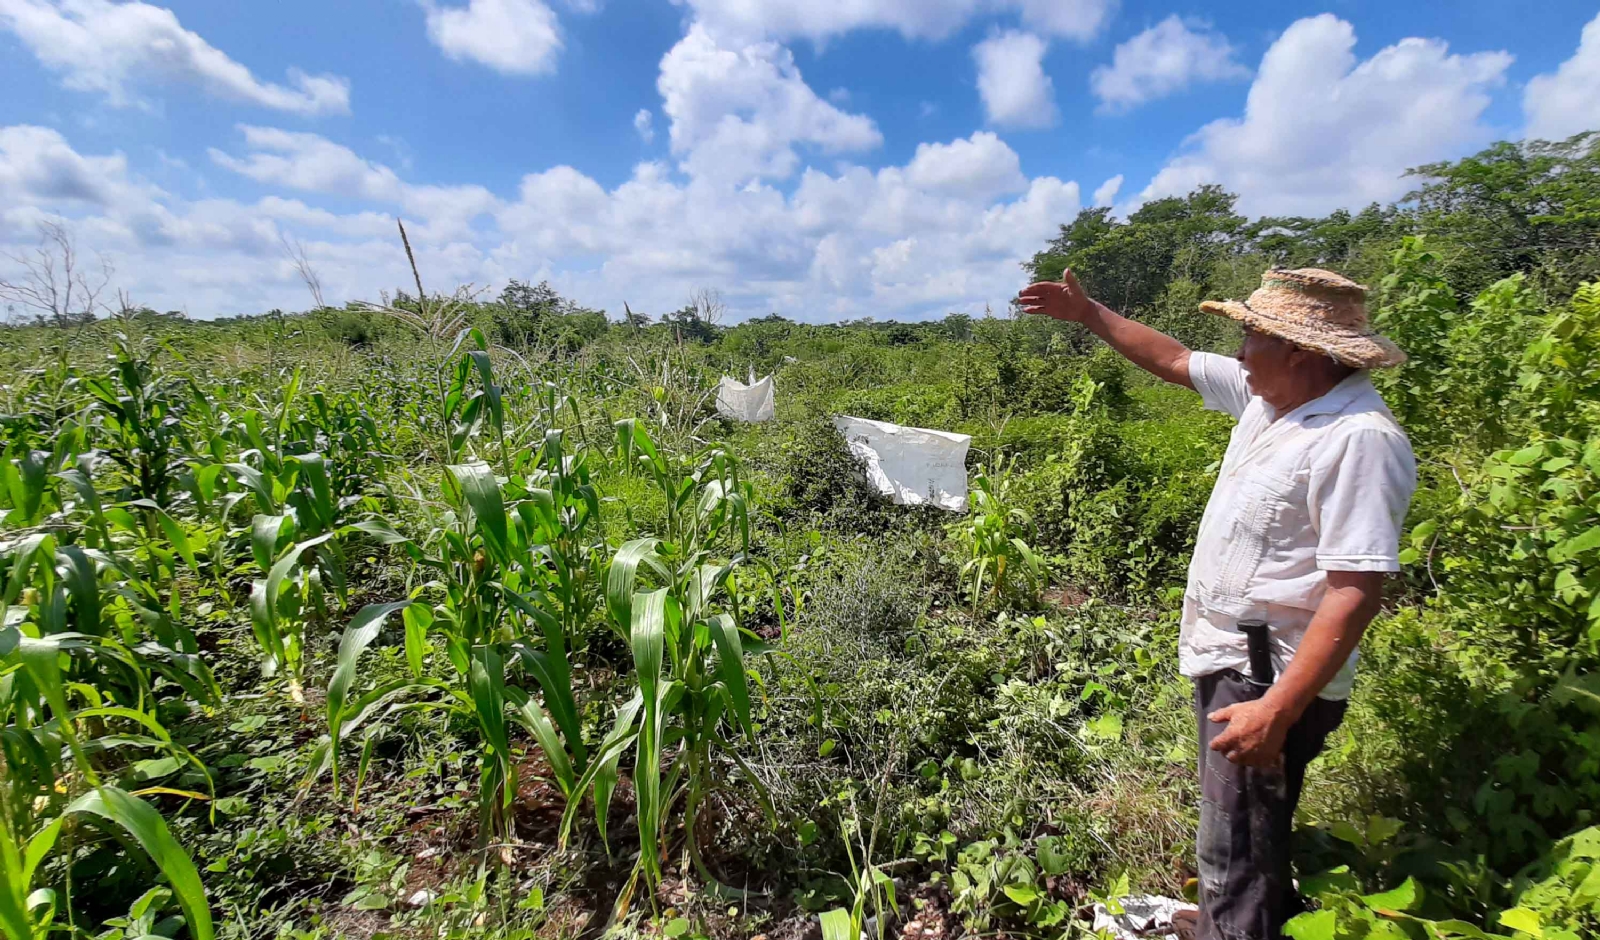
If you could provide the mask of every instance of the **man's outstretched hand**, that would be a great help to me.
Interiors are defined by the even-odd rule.
[[[1094,301],[1088,296],[1072,273],[1065,271],[1060,282],[1038,282],[1030,285],[1021,291],[1018,301],[1023,311],[1032,314],[1041,314],[1060,320],[1083,322],[1094,309]]]

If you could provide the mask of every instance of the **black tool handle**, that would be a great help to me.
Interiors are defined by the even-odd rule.
[[[1275,669],[1273,663],[1269,624],[1263,620],[1242,620],[1238,622],[1238,629],[1246,634],[1252,681],[1264,685],[1271,685],[1275,679]]]

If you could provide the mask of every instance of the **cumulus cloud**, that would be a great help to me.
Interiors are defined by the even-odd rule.
[[[803,78],[789,49],[773,42],[726,45],[700,24],[692,25],[685,36],[662,59],[657,85],[669,123],[672,153],[683,157],[682,169],[691,176],[741,182],[755,178],[786,178],[800,165],[796,145],[810,145],[828,153],[863,151],[880,146],[883,138],[871,118],[846,112],[817,96]]]
[[[428,38],[452,60],[474,62],[508,75],[534,75],[553,72],[563,45],[558,19],[554,11],[540,0],[471,0],[466,7],[441,5],[431,0],[422,0],[426,13]]]
[[[1533,138],[1559,140],[1584,131],[1600,130],[1600,14],[1583,28],[1577,51],[1554,72],[1539,75],[1530,80],[1524,91],[1523,105],[1527,123],[1526,135]]]
[[[102,94],[115,106],[140,103],[132,87],[153,78],[192,83],[211,95],[280,111],[306,115],[349,113],[349,80],[331,74],[310,75],[295,69],[288,70],[288,85],[262,81],[242,65],[192,31],[183,28],[172,10],[144,3],[103,0],[0,0],[0,26],[14,33],[47,68],[62,75],[64,84],[71,89]]]
[[[846,164],[827,170],[806,167],[788,193],[765,182],[686,176],[659,162],[642,163],[621,185],[609,189],[573,167],[561,166],[526,175],[516,191],[499,197],[479,187],[422,185],[319,135],[245,126],[241,153],[213,152],[216,163],[274,190],[253,202],[224,199],[187,201],[131,179],[122,155],[79,154],[55,131],[15,126],[0,131],[0,245],[26,245],[34,236],[33,222],[45,211],[67,215],[85,247],[108,252],[137,300],[202,316],[305,306],[307,297],[279,247],[283,234],[302,240],[332,302],[369,297],[406,281],[405,259],[394,242],[392,209],[404,211],[424,276],[430,285],[547,278],[572,297],[608,309],[670,310],[699,285],[720,286],[736,315],[778,312],[810,320],[863,316],[910,318],[1002,306],[1019,285],[1019,264],[1080,208],[1078,184],[1049,177],[1026,179],[1016,153],[990,132],[924,145],[906,163],[874,170]],[[356,211],[335,212],[293,194],[327,192],[357,204]]]
[[[1243,116],[1210,122],[1190,138],[1184,151],[1168,163],[1141,194],[1141,199],[1184,193],[1203,183],[1219,183],[1240,195],[1240,210],[1248,214],[1319,214],[1341,206],[1357,206],[1401,197],[1410,185],[1401,177],[1406,168],[1452,156],[1487,141],[1492,132],[1480,120],[1513,57],[1504,52],[1451,54],[1446,43],[1435,39],[1406,38],[1359,62],[1353,53],[1356,35],[1350,24],[1326,13],[1294,22],[1266,52],[1251,88]]]
[[[655,135],[653,120],[653,112],[643,107],[635,115],[633,119],[633,125],[640,138],[646,143],[653,142]]]
[[[966,139],[946,143],[919,144],[913,159],[906,167],[906,180],[919,189],[982,199],[1022,190],[1027,184],[1017,154],[993,133],[979,132]]]
[[[806,82],[787,47],[768,39],[741,42],[693,23],[660,64],[658,83],[671,160],[640,163],[623,183],[607,186],[571,165],[529,172],[513,192],[495,193],[479,185],[426,183],[324,135],[255,124],[239,125],[237,141],[209,150],[211,163],[261,188],[255,199],[186,200],[132,180],[122,155],[79,153],[55,132],[8,128],[0,141],[0,229],[0,245],[15,243],[25,212],[57,211],[68,215],[87,247],[104,248],[131,277],[136,298],[163,308],[185,306],[200,316],[305,306],[304,288],[281,252],[283,235],[302,241],[331,301],[368,297],[405,282],[405,263],[392,234],[392,214],[403,214],[428,285],[548,279],[561,291],[593,306],[618,311],[624,301],[651,312],[674,308],[696,287],[719,286],[736,316],[776,312],[811,320],[865,316],[911,318],[1002,307],[1021,282],[1019,265],[1081,208],[1079,185],[1051,177],[1028,178],[1016,153],[993,132],[922,143],[905,162],[873,169],[850,162],[882,145],[874,121],[818,95]],[[655,130],[655,109],[644,109],[640,129]]]
[[[1009,31],[995,34],[974,47],[973,56],[978,68],[977,84],[988,121],[999,126],[1022,128],[1044,127],[1054,124],[1058,115],[1054,99],[1053,81],[1043,70],[1043,58],[1048,47],[1046,41],[1031,33]]]
[[[214,163],[263,184],[310,192],[332,194],[394,206],[439,228],[441,233],[464,235],[475,217],[494,211],[498,203],[492,192],[478,185],[437,186],[405,183],[391,167],[362,158],[351,149],[315,134],[242,124],[240,128],[249,152],[240,157],[213,147],[208,152]]]
[[[1145,102],[1176,93],[1195,83],[1247,78],[1251,72],[1234,59],[1235,50],[1226,38],[1201,22],[1186,22],[1175,14],[1115,47],[1112,64],[1098,67],[1091,74],[1091,89],[1100,102],[1103,113],[1125,111]]]
[[[1096,207],[1110,207],[1114,205],[1117,196],[1124,181],[1124,175],[1118,174],[1103,182],[1093,193],[1093,202]]]
[[[126,158],[121,153],[97,157],[79,155],[59,132],[43,127],[20,125],[0,129],[0,204],[43,206],[86,206],[104,208],[119,203],[139,190],[129,178]]]
[[[1093,38],[1110,18],[1117,0],[758,0],[672,0],[693,10],[695,16],[718,34],[745,40],[806,38],[820,40],[860,29],[891,29],[910,39],[942,39],[975,17],[990,14],[1016,14],[1029,29],[1079,41]]]

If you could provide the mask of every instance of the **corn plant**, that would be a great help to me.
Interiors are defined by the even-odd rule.
[[[542,538],[572,539],[561,527],[581,525],[554,509],[575,498],[597,512],[598,501],[566,493],[559,505],[551,490],[534,489],[508,508],[500,483],[489,465],[479,463],[449,466],[443,481],[451,513],[420,546],[389,528],[383,540],[402,546],[416,563],[433,573],[442,596],[433,606],[411,600],[364,608],[345,632],[327,701],[329,736],[324,759],[314,762],[313,774],[331,766],[337,776],[341,741],[370,719],[403,708],[440,708],[455,711],[476,723],[484,750],[480,780],[481,838],[511,836],[510,807],[519,782],[509,735],[510,724],[524,726],[544,752],[562,792],[570,795],[588,762],[571,681],[565,623],[582,606],[569,594],[561,595],[562,578],[547,569],[563,552]],[[376,638],[382,619],[403,610],[405,652],[411,675],[352,696],[359,657]],[[440,680],[424,675],[424,662],[436,638],[442,641],[453,678]],[[531,675],[543,697],[542,705],[517,679]],[[546,455],[562,464],[558,435],[547,441]],[[427,694],[437,697],[419,702],[400,701]],[[368,525],[370,534],[386,530],[382,523]],[[370,748],[363,748],[362,777]]]
[[[642,873],[652,886],[662,878],[662,834],[673,809],[682,799],[686,846],[693,865],[708,883],[719,884],[702,857],[696,829],[700,806],[720,781],[718,757],[730,757],[757,788],[770,813],[764,787],[727,740],[729,733],[752,736],[749,679],[744,659],[748,633],[739,626],[736,570],[747,561],[750,544],[750,487],[740,479],[738,463],[721,449],[689,463],[665,456],[637,422],[618,423],[619,455],[635,464],[661,487],[669,505],[668,538],[648,537],[629,541],[614,554],[607,577],[606,600],[613,627],[629,641],[637,674],[638,694],[618,712],[616,721],[577,788],[580,793],[594,788],[596,813],[602,835],[621,755],[632,748]],[[563,824],[563,839],[568,837],[578,803],[571,800]],[[729,558],[719,558],[719,549],[734,549]]]
[[[1048,570],[1044,560],[1035,553],[1024,537],[1032,534],[1033,524],[1028,514],[1010,503],[1011,464],[1001,463],[992,474],[980,466],[974,476],[970,491],[971,511],[967,517],[949,526],[949,530],[969,554],[960,573],[975,612],[985,602],[994,603],[1009,595],[1020,597],[1025,603],[1036,605],[1048,578]]]
[[[128,478],[128,488],[133,498],[150,500],[162,507],[168,506],[169,493],[180,466],[179,457],[187,442],[182,417],[187,401],[182,382],[159,373],[149,359],[136,354],[126,337],[117,337],[111,373],[105,376],[83,376],[82,385],[96,401],[92,412],[98,424],[97,442]]]
[[[7,771],[0,783],[4,811],[0,811],[0,864],[5,876],[0,891],[0,923],[8,938],[32,940],[55,931],[56,893],[48,886],[35,887],[41,864],[51,855],[69,817],[80,817],[119,829],[141,847],[170,881],[194,938],[213,936],[204,890],[192,862],[171,836],[162,815],[141,796],[159,794],[206,801],[208,794],[150,782],[178,774],[194,774],[211,790],[210,773],[199,760],[169,734],[156,715],[157,690],[152,679],[158,675],[199,702],[214,701],[220,696],[200,660],[146,638],[143,629],[161,619],[143,603],[151,589],[135,589],[142,566],[119,557],[110,541],[95,549],[61,542],[56,534],[39,532],[0,545],[0,600],[4,601],[4,625],[0,629],[0,747]],[[138,532],[143,528],[129,515],[122,528]],[[144,785],[133,793],[105,781]],[[154,751],[159,757],[135,760],[133,755]]]
[[[55,923],[58,910],[57,891],[47,886],[34,887],[40,866],[54,850],[67,821],[74,816],[121,831],[143,850],[166,878],[179,903],[192,940],[213,940],[214,929],[204,888],[192,860],[171,835],[161,814],[145,801],[117,787],[106,785],[88,791],[70,804],[62,814],[24,837],[13,829],[9,820],[4,822],[5,833],[0,834],[0,881],[0,927],[8,940],[41,940],[65,929]]]
[[[530,564],[525,568],[557,617],[565,649],[574,649],[583,641],[582,632],[599,602],[598,586],[607,557],[606,545],[599,531],[600,493],[590,474],[586,450],[568,447],[564,430],[552,427],[546,434],[542,446],[528,454],[512,484],[526,497],[516,504],[517,533],[528,554]]]

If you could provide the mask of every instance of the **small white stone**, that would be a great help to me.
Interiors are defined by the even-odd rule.
[[[437,896],[436,892],[426,889],[421,889],[410,896],[407,902],[410,907],[415,908],[420,908],[424,907],[433,901]]]

